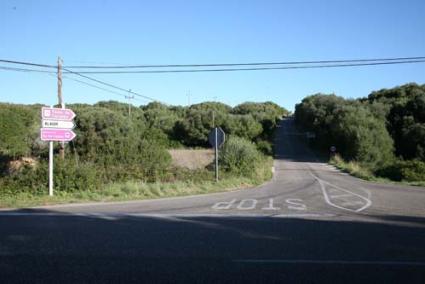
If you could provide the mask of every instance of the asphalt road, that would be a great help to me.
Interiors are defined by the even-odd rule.
[[[231,192],[189,197],[115,203],[57,206],[0,211],[0,283],[130,283],[240,283],[425,283],[425,188],[372,183],[349,176],[322,162],[305,146],[304,139],[294,127],[292,119],[282,121],[277,134],[273,180],[259,187]]]

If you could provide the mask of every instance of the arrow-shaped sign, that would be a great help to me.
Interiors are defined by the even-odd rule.
[[[45,128],[41,128],[40,137],[42,141],[56,141],[67,142],[73,140],[76,136],[76,135],[72,130],[68,129],[59,129]]]
[[[42,107],[42,119],[57,120],[67,121],[71,121],[76,115],[75,114],[71,109],[51,108],[46,107]]]
[[[73,129],[75,126],[75,124],[71,121],[51,120],[47,120],[43,119],[42,122],[42,127],[47,128],[52,128],[69,129]]]

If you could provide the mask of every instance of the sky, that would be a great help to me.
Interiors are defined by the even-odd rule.
[[[298,0],[294,1],[250,0],[239,1],[229,0],[198,1],[186,0],[117,1],[97,0],[85,1],[1,0],[0,5],[0,59],[55,64],[59,55],[66,65],[242,63],[249,62],[332,60],[345,59],[425,56],[425,0],[400,1],[382,0]],[[273,101],[290,110],[306,96],[316,93],[333,93],[348,98],[364,97],[374,90],[392,87],[410,82],[425,84],[425,63],[415,64],[319,69],[199,73],[92,75],[93,77],[173,105],[183,105],[216,100],[233,106],[246,101]],[[55,104],[57,100],[57,85],[55,76],[39,73],[16,72],[0,70],[0,102]],[[63,79],[63,95],[66,103],[93,103],[103,100],[126,101],[125,98],[72,81]],[[150,102],[132,100],[133,104],[140,105]]]

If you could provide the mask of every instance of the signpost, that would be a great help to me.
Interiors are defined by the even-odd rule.
[[[74,139],[76,135],[72,130],[68,129],[57,129],[41,128],[40,131],[41,131],[41,135],[40,136],[42,141],[51,141],[68,142]]]
[[[215,172],[216,180],[218,183],[218,148],[222,146],[224,144],[225,140],[225,134],[223,130],[219,127],[215,127],[215,128],[211,130],[208,136],[208,139],[211,146],[214,147],[215,151]]]
[[[45,128],[51,128],[68,129],[73,129],[75,126],[75,124],[71,121],[50,120],[49,120],[43,119],[42,122],[42,127]]]
[[[76,116],[74,112],[70,109],[54,108],[42,107],[42,119],[60,120],[63,121],[72,121],[75,116]]]
[[[336,152],[336,147],[332,145],[329,150],[330,150],[330,153],[331,157],[334,157]]]
[[[53,141],[68,142],[74,139],[76,135],[72,130],[75,126],[73,119],[76,115],[73,111],[69,109],[59,108],[54,108],[42,107],[41,113],[42,121],[42,127],[40,130],[40,139],[43,141],[49,141],[49,195],[53,197]]]

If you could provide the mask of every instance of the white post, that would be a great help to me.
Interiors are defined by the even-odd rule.
[[[50,141],[49,144],[49,196],[53,196],[53,141]]]
[[[217,133],[218,135],[217,128],[216,126],[215,128],[215,163],[216,177],[216,181],[217,183],[219,178],[218,175],[218,140]]]

